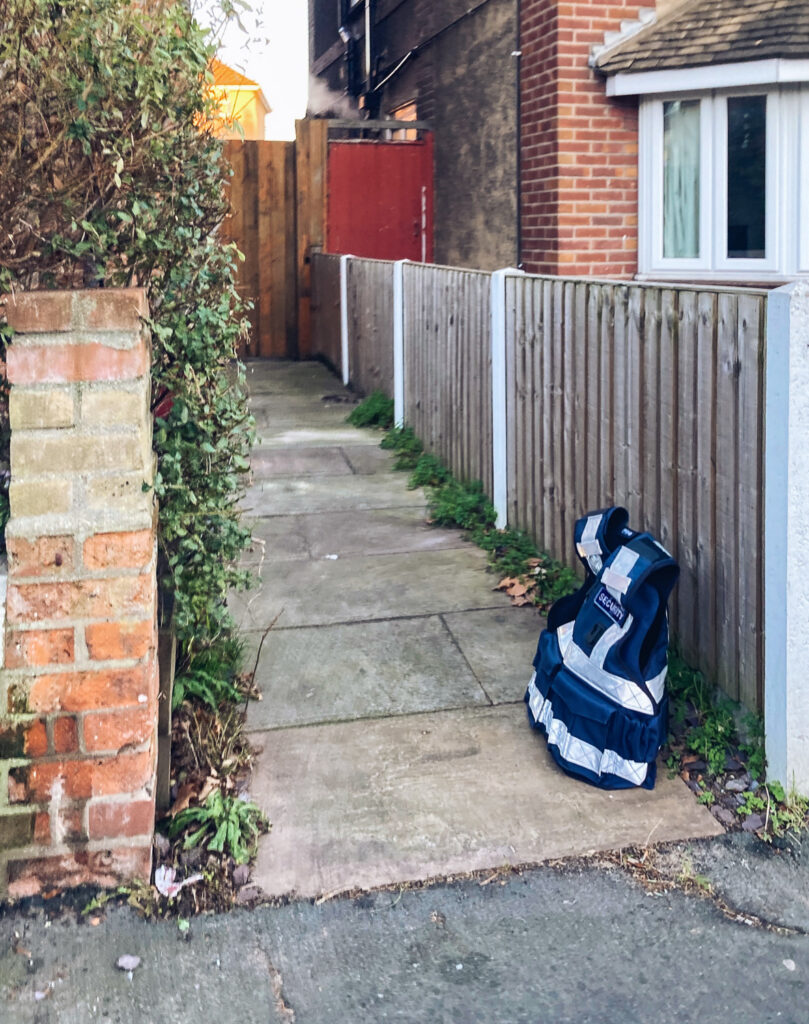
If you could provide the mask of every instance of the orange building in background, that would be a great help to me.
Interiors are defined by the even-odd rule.
[[[214,58],[211,67],[214,78],[213,89],[217,97],[218,105],[218,119],[215,132],[223,138],[241,140],[263,140],[265,136],[264,125],[266,116],[271,109],[258,83]]]

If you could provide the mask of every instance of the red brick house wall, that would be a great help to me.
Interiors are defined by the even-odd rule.
[[[521,0],[521,107],[522,261],[527,272],[631,278],[637,269],[637,101],[607,99],[604,81],[587,66],[591,45],[602,43],[605,31],[619,30],[621,20],[638,17],[639,4],[627,2],[598,3],[593,0]]]

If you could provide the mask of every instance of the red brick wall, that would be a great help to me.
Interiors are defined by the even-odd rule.
[[[607,4],[587,0],[565,3],[555,0],[523,0],[521,24],[521,72],[522,258],[526,271],[537,273],[629,277],[637,271],[637,102],[608,100],[604,82],[587,67],[591,44],[603,43],[604,31],[618,30],[622,19],[635,18],[640,5],[620,0]]]
[[[7,528],[8,576],[3,668],[0,678],[0,895],[23,896],[82,883],[111,884],[149,874],[154,813],[155,737],[157,717],[155,522],[153,497],[142,488],[152,475],[149,338],[140,321],[147,310],[142,290],[25,293],[7,300],[6,314],[16,333],[8,353],[11,429],[11,517]]]

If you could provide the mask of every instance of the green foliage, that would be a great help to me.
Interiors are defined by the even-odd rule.
[[[394,401],[378,390],[367,397],[354,408],[347,418],[347,422],[358,427],[379,427],[385,429],[392,427],[394,412]]]
[[[686,744],[688,749],[700,755],[705,761],[711,774],[716,775],[724,772],[727,754],[731,753],[737,740],[737,734],[732,702],[720,699],[701,711],[699,723],[687,733]]]
[[[419,457],[408,481],[408,488],[412,490],[421,487],[438,487],[448,482],[451,476],[449,471],[438,458],[431,454],[423,453]],[[397,465],[396,468],[404,468]]]
[[[493,527],[496,519],[496,513],[493,506],[484,491],[481,481],[465,483],[451,478],[431,491],[429,505],[429,518],[435,525],[454,526],[467,530],[480,530]]]
[[[753,779],[763,779],[765,773],[766,763],[764,737],[764,724],[762,716],[746,713],[743,722],[747,738],[740,744],[740,750],[745,758],[747,769]]]
[[[238,638],[223,637],[189,656],[184,667],[176,674],[172,695],[172,709],[176,710],[186,699],[206,704],[214,711],[226,702],[238,703],[244,699],[244,694],[235,683],[243,657],[244,643]]]
[[[157,0],[78,0],[66,5],[45,0],[0,0],[0,80],[3,86],[0,102],[0,289],[143,285],[147,289],[153,347],[154,400],[160,411],[153,439],[159,461],[154,486],[160,509],[159,577],[162,593],[172,595],[175,626],[183,643],[218,635],[229,623],[224,603],[229,588],[245,584],[246,575],[231,566],[249,539],[237,513],[252,436],[242,369],[235,361],[236,345],[245,330],[244,305],[236,290],[234,270],[238,252],[216,235],[228,209],[225,186],[231,171],[210,128],[216,106],[208,66],[215,47],[209,33],[197,24],[188,5]],[[235,10],[232,0],[223,0],[222,11]]]
[[[384,436],[381,443],[382,448],[395,451],[394,470],[414,470],[423,454],[423,444],[410,427],[392,427]]]
[[[247,863],[255,852],[259,834],[268,827],[266,818],[257,806],[230,795],[225,795],[217,788],[211,792],[202,806],[187,808],[176,815],[169,826],[168,833],[172,838],[184,831],[189,830],[183,842],[185,850],[203,844],[208,851],[228,854],[239,864]]]
[[[475,535],[475,542],[488,553],[490,562],[494,570],[504,576],[518,576],[527,571],[528,561],[538,555],[538,550],[532,538],[526,532],[511,529],[478,531]]]
[[[759,833],[766,841],[771,842],[773,838],[784,839],[791,837],[796,838],[809,826],[809,798],[798,795],[793,789],[789,794],[780,782],[773,780],[754,791],[745,791],[742,795],[744,802],[736,809],[739,816],[745,819],[749,814],[758,813],[765,817],[765,826]]]

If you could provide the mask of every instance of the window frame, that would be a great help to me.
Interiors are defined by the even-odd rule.
[[[764,89],[751,87],[730,91],[714,98],[713,119],[713,135],[715,175],[711,199],[714,209],[714,220],[712,264],[718,271],[740,272],[745,275],[763,272],[776,273],[780,262],[778,212],[780,204],[782,164],[779,151],[780,129],[780,105],[777,93]],[[728,171],[728,152],[727,147],[728,121],[727,100],[745,95],[765,97],[766,136],[765,141],[765,258],[728,257],[727,253],[728,207],[727,175]]]
[[[639,98],[639,217],[638,276],[702,280],[751,281],[782,280],[809,273],[809,86],[798,84],[784,87],[762,84],[721,89],[668,91]],[[727,99],[747,95],[766,96],[765,259],[727,257]],[[700,256],[695,259],[663,258],[663,199],[664,103],[678,100],[700,100]]]

